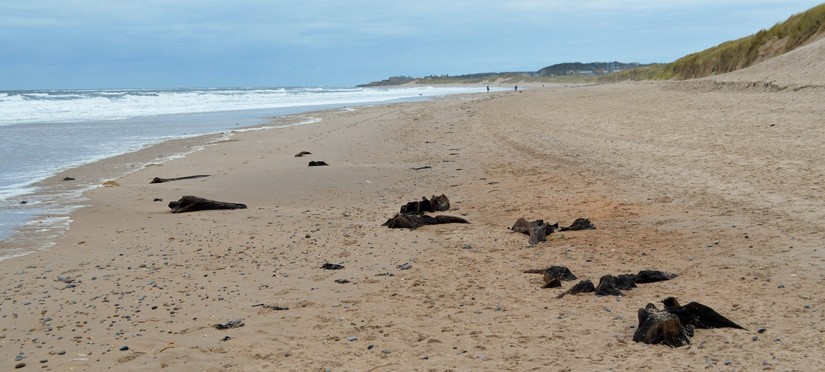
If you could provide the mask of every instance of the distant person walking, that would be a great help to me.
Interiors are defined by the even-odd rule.
[[[487,87],[487,92],[490,92],[490,88],[488,84],[487,86],[486,89]]]
[[[514,91],[518,91],[518,86],[517,85],[514,87]]]

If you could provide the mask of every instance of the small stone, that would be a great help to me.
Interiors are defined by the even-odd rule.
[[[723,363],[726,365],[730,365],[733,363],[729,360],[727,360]]]
[[[398,265],[397,268],[401,270],[407,270],[413,267],[412,266],[410,263],[403,263],[405,264]]]
[[[367,349],[370,350],[374,348],[374,345],[372,344],[368,344]]]
[[[22,362],[17,364],[13,367],[16,369],[18,369],[22,368],[26,366],[26,363],[22,363]]]
[[[429,358],[429,356],[425,355],[423,355],[419,358],[423,360],[428,360]]]
[[[758,336],[754,336],[756,335],[752,336],[752,341],[756,341],[758,340]]]
[[[355,336],[349,336],[348,335],[347,340],[351,342],[358,340],[359,339]]]
[[[129,350],[129,347],[127,346],[122,346],[118,349],[121,351],[125,351]]]
[[[382,352],[382,353],[386,355],[391,354],[391,350],[387,349],[384,349],[380,351]]]
[[[39,362],[44,364],[45,363],[49,362],[48,361],[48,359],[41,359]]]
[[[469,250],[473,248],[472,244],[471,244],[467,243],[469,244],[464,244],[464,249],[465,249]]]
[[[780,289],[786,288],[785,287],[785,286],[780,284],[778,287]]]
[[[756,332],[761,334],[766,332],[766,328],[765,327],[761,327],[757,330],[758,331]]]
[[[25,358],[21,355],[17,355],[15,358],[15,361],[21,361]]]
[[[66,353],[66,351],[65,350],[61,350],[57,352],[56,355],[65,355]]]

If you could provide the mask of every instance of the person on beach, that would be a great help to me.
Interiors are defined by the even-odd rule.
[[[514,87],[514,91],[518,91],[518,86],[517,85]]]
[[[487,87],[487,92],[490,92],[490,88],[488,84]]]

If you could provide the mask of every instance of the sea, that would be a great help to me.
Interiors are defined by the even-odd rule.
[[[486,87],[430,87],[360,88],[293,87],[287,88],[131,89],[73,90],[30,90],[0,91],[0,261],[50,247],[59,236],[69,228],[71,212],[84,205],[83,192],[105,180],[75,180],[72,187],[65,187],[58,190],[45,190],[42,181],[66,170],[143,149],[167,140],[223,133],[267,123],[272,118],[325,109],[354,108],[359,106],[421,100],[456,94],[481,93]],[[301,123],[311,125],[314,120]]]

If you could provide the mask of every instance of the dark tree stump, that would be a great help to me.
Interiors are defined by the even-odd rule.
[[[574,231],[585,230],[596,229],[595,225],[593,225],[589,219],[585,218],[577,218],[570,226],[561,228],[560,231]]]
[[[679,305],[678,301],[673,297],[668,297],[661,302],[666,306],[664,310],[678,317],[683,325],[690,325],[696,328],[704,329],[721,328],[726,328],[745,329],[745,328],[728,319],[709,307],[697,302],[691,302],[683,306]]]
[[[679,317],[664,310],[658,310],[653,304],[649,304],[643,309],[639,309],[638,312],[639,325],[633,336],[633,341],[651,344],[663,344],[672,347],[679,347],[685,345],[690,344],[690,338],[693,334],[692,327],[686,327],[680,322]]]
[[[570,281],[578,279],[566,266],[552,266],[546,269],[541,269],[525,270],[524,273],[532,273],[543,274],[544,284],[542,288],[553,288],[561,286],[561,281]]]
[[[312,153],[310,152],[306,151],[302,151],[300,152],[293,157],[302,157],[306,155],[310,155]]]
[[[170,202],[168,206],[172,209],[172,213],[178,213],[207,210],[224,210],[245,209],[248,207],[244,204],[223,202],[210,200],[194,196],[184,196],[179,200]]]
[[[193,176],[188,176],[173,178],[162,178],[156,177],[149,183],[151,184],[162,183],[181,180],[192,179],[200,178],[209,177],[209,175],[191,175]]]
[[[390,228],[407,228],[413,230],[419,227],[427,225],[454,223],[471,223],[463,218],[458,217],[443,215],[432,217],[432,216],[412,214],[396,214],[394,217],[386,221],[382,226],[386,226]]]
[[[558,226],[558,224],[550,225],[546,224],[543,220],[537,220],[530,222],[523,218],[519,218],[511,228],[512,231],[519,232],[530,236],[530,244],[531,246],[547,240],[546,237],[554,232]]]
[[[600,278],[599,285],[595,287],[595,294],[598,296],[622,296],[623,294],[618,287],[618,283],[619,279],[615,276],[611,275],[605,275]]]
[[[219,330],[223,330],[241,327],[244,326],[242,319],[236,319],[234,320],[230,320],[225,323],[214,324],[213,326],[214,328]]]
[[[344,269],[344,266],[340,264],[328,263],[326,263],[322,265],[321,269],[326,270],[339,270]]]
[[[402,206],[399,213],[406,214],[419,214],[427,212],[447,211],[450,207],[450,203],[446,195],[443,194],[439,196],[432,196],[430,200],[423,196],[421,201],[410,202]]]
[[[635,277],[634,281],[638,284],[650,283],[662,281],[666,281],[674,278],[678,276],[677,274],[660,271],[652,270],[641,270]]]
[[[635,281],[636,275],[632,274],[622,274],[617,276],[617,280],[616,285],[619,290],[629,290],[633,288],[637,288]]]
[[[595,292],[595,288],[593,284],[589,279],[586,279],[581,281],[566,291],[557,296],[559,299],[569,294],[574,295],[581,293],[588,293]]]
[[[531,227],[529,235],[530,239],[529,244],[532,246],[539,243],[539,242],[543,242],[547,240],[547,232],[546,225],[542,225],[544,226],[539,226]]]
[[[310,161],[308,164],[309,167],[322,166],[328,166],[328,164],[324,161]]]

